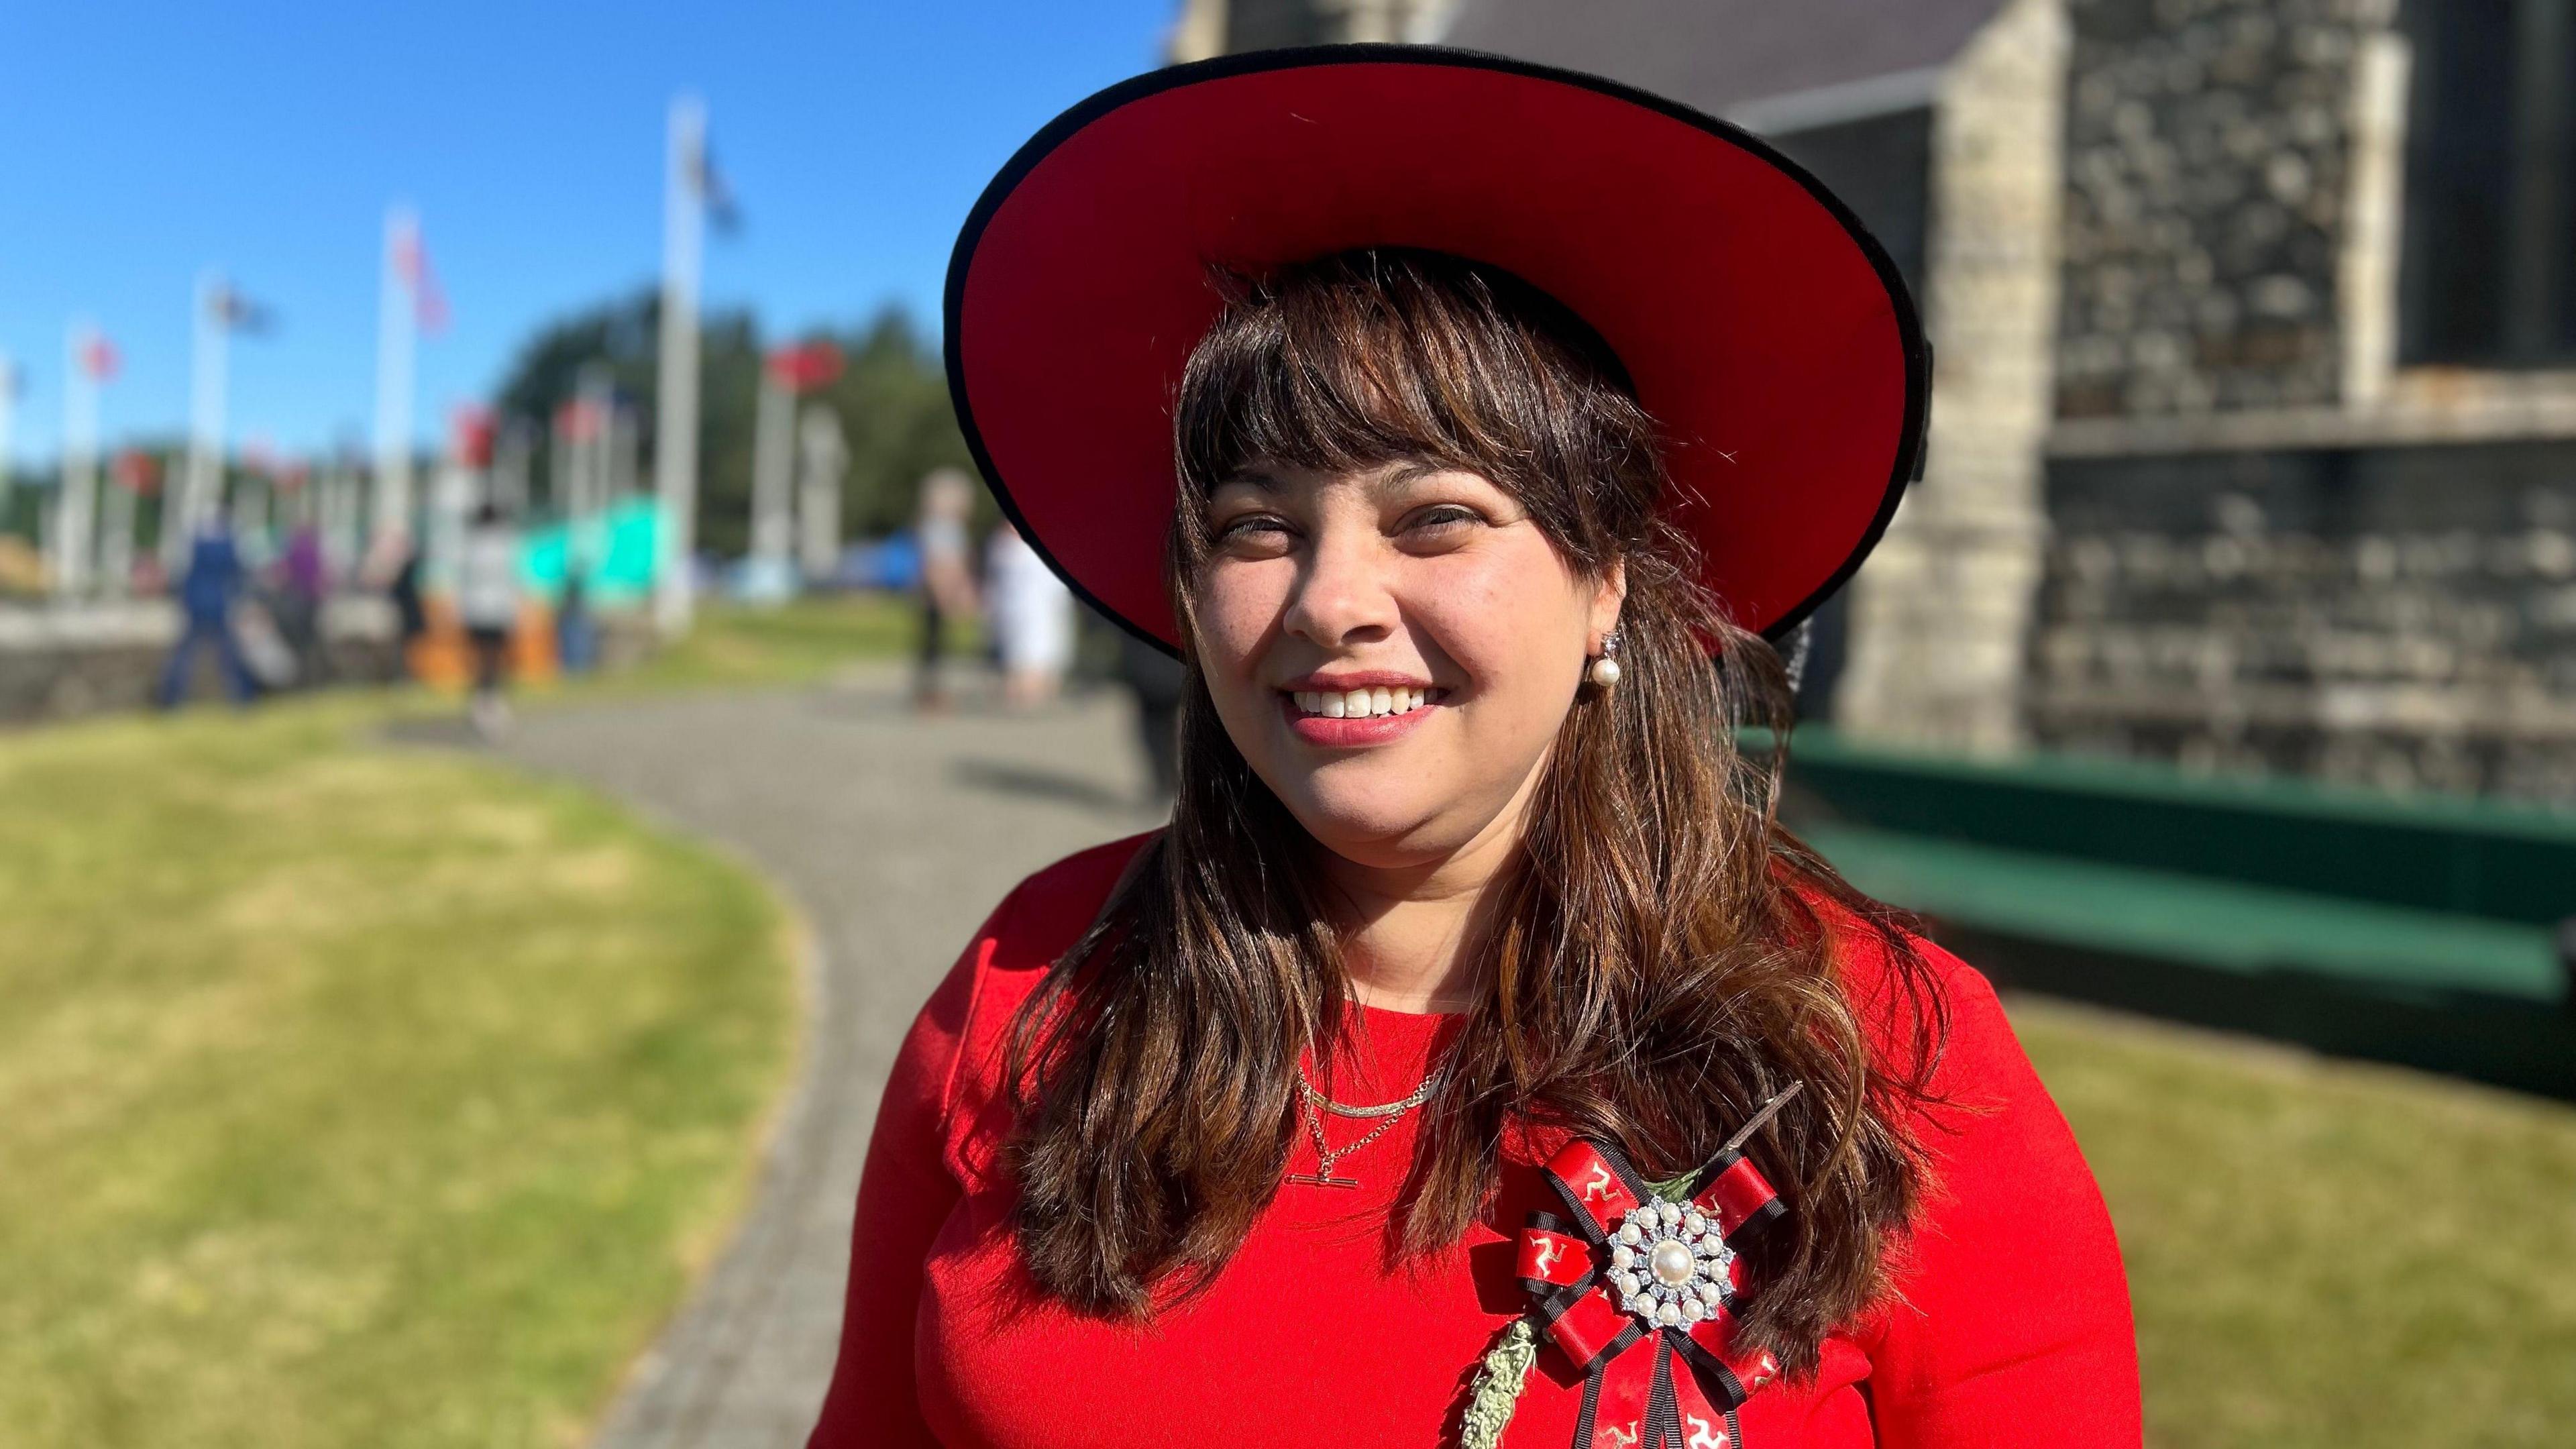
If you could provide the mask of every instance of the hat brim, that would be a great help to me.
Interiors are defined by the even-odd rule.
[[[1920,469],[1931,363],[1917,314],[1894,264],[1852,213],[1811,176],[1748,132],[1670,101],[1598,77],[1443,47],[1348,45],[1249,53],[1151,72],[1093,95],[1050,123],[1005,165],[970,213],[950,262],[945,303],[947,373],[958,420],[985,479],[1030,544],[1081,597],[1141,637],[1171,651],[1178,642],[1162,574],[1164,536],[1176,497],[1171,408],[1186,359],[1222,309],[1210,266],[1253,272],[1368,245],[1435,249],[1508,270],[1569,306],[1615,350],[1669,442],[1670,514],[1700,545],[1707,583],[1739,626],[1779,638],[1857,570]]]

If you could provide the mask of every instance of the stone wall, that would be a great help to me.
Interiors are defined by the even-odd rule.
[[[165,599],[76,606],[0,606],[0,723],[60,719],[149,707],[180,626],[177,608]],[[326,666],[332,679],[349,682],[389,681],[398,674],[392,610],[381,598],[348,597],[332,600],[323,618]],[[223,686],[212,651],[199,650],[192,682],[192,698],[222,698]]]
[[[61,606],[0,603],[0,726],[149,708],[180,626],[178,611],[167,599]],[[330,601],[323,616],[325,685],[388,683],[402,677],[393,609],[384,597],[349,594]],[[643,663],[658,645],[648,612],[623,609],[598,615],[598,669],[613,673]],[[194,659],[189,699],[216,700],[225,698],[219,663],[208,649]]]
[[[2395,0],[2067,0],[2072,33],[2066,109],[2067,183],[2056,409],[2069,419],[2330,405],[2338,401],[2345,363],[2338,294],[2353,183],[2353,122],[2368,43],[2391,25]]]
[[[2048,550],[2025,707],[2035,743],[2165,758],[2212,768],[2263,768],[2376,786],[2482,792],[2576,804],[2576,446],[2525,441],[2482,445],[2055,460],[2047,494],[2056,533]]]

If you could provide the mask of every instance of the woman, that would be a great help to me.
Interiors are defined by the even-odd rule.
[[[859,1198],[844,1341],[816,1446],[1245,1444],[1607,1446],[2110,1445],[2138,1441],[2137,1380],[2124,1281],[2100,1195],[1983,981],[1844,883],[1772,819],[1779,760],[1737,744],[1736,722],[1786,723],[1785,678],[1770,646],[1858,566],[1919,459],[1928,355],[1886,258],[1822,189],[1740,132],[1607,82],[1451,52],[1363,46],[1240,58],[1153,75],[1089,101],[1030,143],[976,209],[950,275],[951,386],[985,472],[1029,537],[1086,597],[1186,661],[1180,788],[1170,827],[1042,870],[1006,898],[920,1016],[888,1084]]]

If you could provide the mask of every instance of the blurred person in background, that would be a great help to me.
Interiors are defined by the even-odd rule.
[[[245,587],[245,571],[231,532],[220,515],[208,518],[193,534],[185,573],[179,592],[184,628],[164,668],[157,698],[161,709],[175,708],[186,696],[196,653],[207,646],[215,651],[225,686],[237,704],[248,704],[258,689],[234,628],[234,613]]]
[[[968,523],[972,508],[973,484],[964,473],[944,468],[929,474],[922,483],[915,532],[920,572],[918,586],[919,623],[914,690],[915,707],[929,712],[946,708],[950,697],[944,672],[949,650],[949,624],[973,619],[978,610],[978,595],[971,569]]]
[[[1123,629],[1119,631],[1115,676],[1128,691],[1137,711],[1139,739],[1147,766],[1148,808],[1159,811],[1170,806],[1179,791],[1178,727],[1185,682],[1185,669],[1176,659]]]
[[[273,603],[274,620],[295,660],[297,677],[309,685],[321,683],[327,664],[322,631],[322,612],[328,589],[321,531],[311,520],[295,524],[281,557]]]
[[[472,514],[458,556],[457,607],[468,645],[473,676],[468,715],[479,734],[495,739],[508,729],[510,717],[505,691],[510,665],[510,650],[520,608],[518,535],[497,503],[485,501]]]
[[[1072,595],[1007,519],[998,523],[989,538],[986,556],[986,590],[988,621],[1003,674],[1005,703],[1018,709],[1039,705],[1055,699],[1073,654],[1074,620]]]
[[[974,208],[950,275],[954,397],[996,493],[1075,586],[1184,658],[1178,798],[1169,828],[1086,851],[1028,877],[1000,903],[918,1017],[888,1080],[858,1194],[841,1354],[812,1449],[1059,1449],[1108,1443],[1680,1449],[2133,1449],[2142,1439],[2136,1349],[2119,1249],[2095,1181],[1986,981],[1777,825],[1785,748],[1748,752],[1738,724],[1792,725],[1793,692],[1775,646],[1869,554],[1922,454],[1931,367],[1915,310],[1887,253],[1816,183],[1741,130],[1615,83],[1452,51],[1371,43],[1171,67],[1080,104],[1016,157]],[[1260,257],[1260,270],[1210,278],[1207,257]]]
[[[380,536],[371,547],[364,573],[366,578],[383,589],[396,617],[396,672],[401,678],[415,675],[415,654],[429,627],[421,584],[421,556],[407,529],[397,527]]]
[[[596,666],[598,647],[598,622],[589,607],[584,575],[578,566],[568,567],[556,618],[556,652],[561,668],[568,674],[587,673]]]

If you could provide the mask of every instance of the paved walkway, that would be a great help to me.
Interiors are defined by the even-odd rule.
[[[982,918],[1025,873],[1075,850],[1152,824],[1135,803],[1143,778],[1124,701],[1098,696],[1020,718],[971,707],[928,722],[909,714],[892,673],[871,672],[819,691],[669,698],[529,714],[504,752],[523,764],[596,784],[661,818],[740,850],[787,890],[815,928],[820,956],[803,1079],[783,1121],[752,1212],[717,1267],[637,1370],[608,1419],[598,1449],[767,1449],[802,1445],[830,1373],[841,1316],[851,1207],[874,1112],[891,1061],[914,1014]]]

